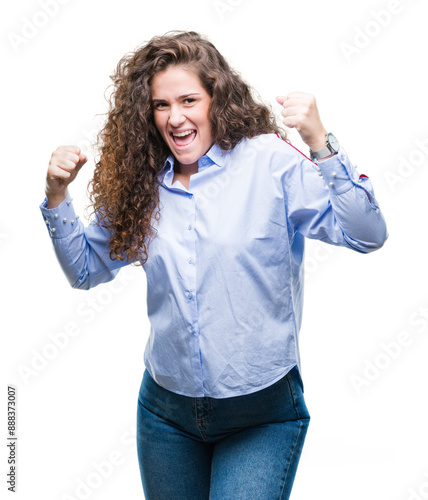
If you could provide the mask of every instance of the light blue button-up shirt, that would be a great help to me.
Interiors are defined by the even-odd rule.
[[[148,248],[149,257],[144,267],[147,279],[147,305],[151,329],[144,356],[146,368],[157,383],[169,390],[185,396],[222,398],[252,393],[276,382],[297,364],[301,375],[298,336],[302,320],[304,243],[305,237],[367,253],[380,248],[388,236],[384,219],[376,201],[370,180],[358,174],[342,147],[335,156],[316,164],[275,134],[264,134],[252,139],[245,139],[232,150],[224,153],[216,144],[199,160],[197,173],[191,175],[188,190],[178,180],[174,183],[174,159],[171,155],[164,165],[160,196],[161,218],[152,224],[159,232]],[[85,290],[113,279],[126,262],[112,261],[108,256],[108,231],[92,222],[86,228],[76,216],[68,193],[66,199],[56,208],[48,209],[46,198],[40,206],[59,261],[72,287]]]

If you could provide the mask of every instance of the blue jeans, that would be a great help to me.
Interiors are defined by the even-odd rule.
[[[177,394],[161,388],[145,370],[139,393],[137,416],[137,450],[145,500],[285,500],[289,498],[306,435],[310,419],[304,400],[301,380],[296,365],[281,379],[269,387],[251,394],[223,399],[204,397],[193,398]]]

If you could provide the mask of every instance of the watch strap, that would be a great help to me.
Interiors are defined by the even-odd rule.
[[[310,151],[312,160],[313,159],[322,159],[326,157],[331,155],[334,151],[332,151],[332,148],[330,149],[327,144],[325,147],[318,151],[314,152],[312,150]]]
[[[330,143],[330,137],[335,140],[336,144],[337,143],[337,139],[335,137],[332,133],[328,133],[326,136],[326,146],[319,150],[314,152],[315,151],[310,150],[310,156],[312,160],[325,158],[333,154],[334,154],[338,153],[334,146]]]

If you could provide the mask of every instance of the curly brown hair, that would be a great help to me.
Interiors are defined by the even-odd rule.
[[[111,236],[109,242],[110,258],[144,265],[148,257],[148,245],[155,234],[151,219],[160,220],[159,199],[160,173],[170,152],[155,125],[151,97],[151,83],[154,76],[172,66],[180,65],[198,75],[202,85],[211,97],[209,112],[213,140],[223,151],[231,150],[244,138],[251,138],[264,133],[277,133],[286,140],[286,133],[278,126],[270,106],[256,100],[253,89],[233,70],[211,42],[196,32],[173,31],[161,36],[156,36],[133,52],[124,55],[111,76],[113,91],[108,99],[109,107],[106,123],[98,134],[96,142],[101,155],[95,165],[94,175],[88,186],[90,206],[97,215],[96,223],[109,229]]]

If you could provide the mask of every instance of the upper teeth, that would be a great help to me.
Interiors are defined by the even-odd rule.
[[[194,132],[192,131],[194,130],[189,130],[184,132],[178,133],[174,133],[172,134],[176,137],[183,137],[188,135]]]

